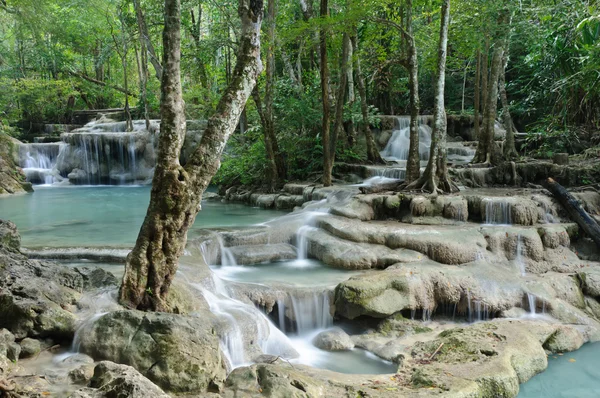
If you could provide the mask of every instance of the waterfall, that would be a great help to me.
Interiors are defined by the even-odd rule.
[[[60,143],[35,143],[33,144],[22,144],[19,149],[19,153],[20,167],[22,167],[28,181],[37,184],[52,184],[60,181],[60,177],[55,170],[56,165],[61,153],[65,149],[65,145]]]
[[[286,327],[286,314],[288,319],[292,324],[293,328],[298,335],[306,335],[317,330],[327,329],[333,325],[333,317],[330,311],[329,291],[323,291],[304,294],[300,293],[289,293],[285,300],[281,299],[277,301],[278,307],[278,317],[280,329],[285,333]]]
[[[529,308],[529,312],[530,316],[535,317],[536,313],[536,296],[530,293],[527,293],[528,302]]]
[[[485,220],[485,224],[490,225],[509,225],[512,223],[511,216],[511,204],[508,200],[500,198],[483,198],[482,204],[484,208]]]
[[[522,276],[526,276],[526,269],[525,262],[523,256],[523,240],[521,234],[519,233],[517,237],[517,241],[516,254],[515,260],[519,268],[520,272]]]
[[[384,149],[381,153],[381,156],[387,160],[407,160],[408,156],[410,141],[410,116],[401,116],[397,118],[397,128],[393,131],[392,136]],[[418,116],[419,142],[419,152],[421,161],[425,161],[429,159],[429,150],[431,143],[431,129],[427,124],[427,116]]]
[[[212,233],[210,238],[205,240],[201,243],[199,248],[204,260],[207,265],[236,266],[238,265],[234,255],[230,249],[225,246],[223,239],[219,233]]]
[[[20,149],[20,162],[29,181],[35,184],[45,183],[50,184],[68,178],[72,184],[105,184],[116,185],[148,181],[152,176],[156,153],[154,135],[159,129],[159,121],[152,121],[150,131],[145,130],[145,121],[134,121],[134,131],[126,132],[125,122],[115,122],[102,118],[74,131],[61,134],[61,143],[45,144],[21,144]]]
[[[299,228],[296,234],[297,248],[297,255],[298,263],[306,262],[308,258],[309,252],[309,244],[308,237],[310,233],[314,232],[318,229],[310,225],[306,225]]]
[[[297,357],[297,353],[288,338],[279,330],[275,327],[265,314],[252,305],[234,298],[224,281],[212,274],[209,285],[191,284],[191,286],[199,290],[206,300],[212,313],[217,316],[222,323],[222,328],[219,332],[221,343],[221,348],[231,367],[234,368],[251,363],[253,358],[247,352],[254,348],[256,355],[261,353],[289,358]]]

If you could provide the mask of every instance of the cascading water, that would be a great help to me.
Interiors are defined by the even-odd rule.
[[[519,270],[521,274],[521,276],[526,276],[526,269],[525,262],[523,256],[523,242],[522,235],[519,233],[517,237],[517,241],[516,254],[515,260],[519,268]]]
[[[152,176],[155,158],[154,136],[159,129],[159,121],[152,121],[150,131],[146,130],[145,121],[133,121],[133,131],[127,133],[125,122],[115,122],[102,118],[70,132],[61,134],[61,143],[29,144],[22,144],[20,150],[20,162],[25,171],[28,181],[37,184],[51,184],[68,178],[71,183],[80,184],[106,184],[115,185],[148,181]]]
[[[212,313],[216,315],[223,323],[223,327],[220,332],[221,340],[221,347],[232,368],[242,366],[253,361],[249,354],[266,354],[280,356],[288,359],[297,356],[290,340],[278,329],[272,323],[262,312],[252,305],[241,301],[234,298],[224,282],[212,273],[210,286],[196,284],[190,285],[199,290],[206,300]]]
[[[511,225],[512,221],[511,207],[511,203],[505,199],[499,198],[484,198],[482,202],[484,206],[485,220],[485,224],[490,225]]]
[[[318,330],[327,329],[333,325],[333,318],[330,311],[329,291],[317,292],[302,294],[289,293],[285,299],[278,300],[278,317],[280,329],[285,333],[286,331],[286,314],[292,325],[292,327],[298,335],[303,336]]]
[[[397,128],[393,131],[392,136],[384,149],[380,155],[387,160],[394,161],[408,160],[408,156],[410,141],[410,116],[401,116],[397,118]],[[424,161],[429,159],[429,150],[431,143],[431,129],[427,124],[428,116],[418,116],[419,142],[419,148],[420,160]]]
[[[22,167],[28,181],[37,184],[52,184],[61,180],[59,173],[55,169],[58,159],[65,148],[65,145],[61,143],[36,143],[32,144],[22,144],[19,149],[20,167]]]

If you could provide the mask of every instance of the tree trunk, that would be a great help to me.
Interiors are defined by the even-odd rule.
[[[195,55],[196,53],[195,59],[199,69],[199,77],[203,87],[207,90],[210,90],[210,82],[208,78],[208,73],[206,69],[206,66],[201,56],[202,47],[201,46],[201,37],[202,5],[202,0],[200,0],[198,6],[198,14],[197,21],[193,8],[190,12],[192,22],[190,28],[190,32],[195,44],[196,50]],[[207,92],[207,94],[204,99],[208,102],[210,99]]]
[[[324,21],[321,21],[322,25],[319,32],[320,40],[320,70],[321,74],[320,78],[321,82],[322,108],[323,113],[322,118],[322,135],[323,157],[323,175],[322,182],[324,186],[332,186],[332,178],[331,171],[333,167],[333,161],[331,158],[330,115],[329,86],[329,73],[327,61],[327,39],[328,31]],[[328,0],[320,0],[320,17],[324,20],[328,17]]]
[[[139,56],[138,58],[136,49],[136,58],[138,61],[139,81],[140,81],[141,98],[144,109],[144,117],[147,131],[151,130],[150,129],[150,122],[148,106],[147,95],[148,68],[147,55],[145,46],[145,42],[140,35],[140,48]]]
[[[274,191],[277,185],[279,178],[272,139],[271,139],[269,122],[266,116],[265,108],[263,106],[257,84],[252,92],[252,96],[256,106],[261,122],[263,129],[263,133],[265,149],[267,156],[268,165],[267,176],[269,183],[269,187],[272,193]]]
[[[160,61],[157,56],[153,45],[150,38],[142,8],[141,7],[140,0],[133,0],[139,32],[141,38],[145,43],[145,47],[150,57],[150,61],[155,69],[155,75],[158,80],[161,81],[162,71],[162,66]]]
[[[404,35],[407,42],[408,52],[409,88],[410,94],[410,135],[409,152],[406,167],[406,175],[405,179],[406,183],[410,183],[419,179],[420,175],[419,132],[418,120],[420,108],[418,81],[418,60],[416,44],[413,36],[412,19],[412,0],[408,0],[406,14],[406,35]]]
[[[502,107],[503,120],[506,131],[506,138],[503,150],[505,159],[510,160],[515,160],[518,156],[515,145],[515,128],[510,113],[506,90],[506,79],[505,74],[507,66],[508,60],[507,54],[505,52],[502,63],[502,68],[499,79],[499,90]]]
[[[336,95],[334,125],[333,133],[330,141],[329,154],[330,163],[329,164],[329,170],[324,171],[329,174],[330,178],[332,173],[336,155],[337,142],[343,129],[343,115],[346,93],[347,80],[349,47],[350,45],[350,39],[348,34],[344,33],[343,35],[342,46],[341,63],[339,77],[338,89]]]
[[[482,65],[481,74],[480,76],[481,80],[481,114],[484,115],[485,113],[485,107],[487,106],[489,75],[489,61],[490,43],[490,39],[488,35],[486,35],[485,42]]]
[[[356,82],[361,103],[361,109],[362,119],[361,128],[366,140],[367,154],[367,158],[371,163],[378,164],[384,163],[378,150],[374,140],[373,134],[371,130],[368,115],[368,108],[366,88],[364,77],[362,74],[360,59],[357,54],[354,59],[355,65]],[[356,53],[358,50],[358,39],[357,40],[356,30],[352,38],[352,43]]]
[[[219,167],[221,154],[229,137],[235,129],[246,102],[252,91],[262,68],[260,57],[260,30],[263,13],[263,2],[259,0],[240,0],[238,11],[241,21],[241,34],[236,65],[231,82],[222,95],[215,114],[211,117],[199,144],[183,168],[178,162],[185,135],[185,118],[180,75],[180,0],[165,0],[165,22],[163,35],[164,69],[161,85],[161,131],[158,144],[158,154],[149,207],[134,248],[127,258],[123,280],[119,295],[121,303],[127,307],[145,310],[169,311],[168,293],[187,240],[187,233],[200,209],[202,195]]]
[[[498,159],[499,149],[494,141],[495,129],[495,122],[497,114],[498,92],[498,82],[502,67],[502,58],[504,53],[501,42],[497,41],[494,49],[489,82],[489,90],[486,96],[487,103],[485,106],[485,111],[483,119],[483,132],[480,136],[477,150],[473,162],[476,163],[483,163],[486,165],[491,165],[495,164],[500,160]]]
[[[425,172],[419,179],[408,185],[406,189],[417,189],[426,190],[435,194],[446,192],[455,192],[459,190],[456,185],[450,181],[448,174],[447,163],[446,135],[447,123],[444,100],[445,84],[445,77],[447,50],[448,36],[448,28],[450,16],[450,0],[443,0],[441,8],[441,21],[436,81],[435,85],[434,122],[430,152],[430,157]]]
[[[275,49],[276,9],[276,0],[268,0],[268,9],[267,13],[268,19],[268,43],[267,52],[266,75],[265,98],[265,116],[268,123],[265,132],[269,137],[272,147],[275,166],[275,171],[271,183],[271,187],[274,191],[281,178],[285,178],[286,173],[283,158],[279,150],[276,134],[275,125],[275,119],[273,106],[275,81]]]
[[[579,201],[557,182],[551,178],[548,178],[546,182],[546,187],[557,199],[565,209],[569,215],[596,244],[600,248],[600,227],[596,221],[584,210]]]
[[[477,56],[476,71],[474,87],[474,138],[479,140],[480,130],[480,96],[481,88],[480,90],[481,80],[481,69],[482,65],[481,58],[482,58],[480,49],[477,52]]]

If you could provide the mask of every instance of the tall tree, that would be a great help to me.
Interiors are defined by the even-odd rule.
[[[253,97],[259,113],[264,134],[265,145],[269,166],[268,174],[270,191],[274,191],[279,183],[280,179],[285,178],[285,166],[282,155],[279,150],[275,128],[275,120],[273,104],[274,98],[275,74],[275,43],[276,13],[276,0],[268,0],[267,9],[267,42],[266,49],[267,53],[266,62],[266,78],[264,102],[264,109],[261,103],[260,94],[257,85],[253,91]]]
[[[354,58],[355,67],[354,69],[356,76],[355,80],[356,80],[358,91],[360,98],[362,122],[361,124],[361,128],[366,140],[367,156],[368,161],[376,164],[383,163],[383,160],[376,146],[369,122],[367,96],[366,85],[362,70],[360,57],[357,53]],[[358,41],[356,31],[352,37],[352,44],[356,54],[358,51]]]
[[[418,119],[420,108],[418,80],[418,60],[417,49],[413,31],[413,4],[412,0],[407,0],[406,5],[406,31],[404,35],[407,45],[408,55],[407,64],[409,75],[410,107],[410,137],[409,150],[406,168],[406,182],[410,183],[420,178],[419,130]]]
[[[122,284],[119,294],[120,302],[127,307],[145,310],[169,311],[168,295],[170,286],[178,267],[178,261],[184,250],[187,239],[187,233],[200,209],[202,195],[220,166],[220,158],[228,139],[235,129],[240,116],[262,70],[260,55],[260,32],[263,15],[263,0],[239,0],[238,14],[241,20],[241,29],[237,60],[230,83],[223,93],[214,115],[209,119],[207,127],[198,145],[184,166],[178,162],[185,135],[185,118],[180,75],[181,49],[181,17],[180,0],[165,0],[165,21],[163,35],[163,56],[164,68],[161,84],[161,131],[158,144],[158,153],[153,180],[149,207],[134,248],[128,255]]]
[[[332,177],[333,161],[331,158],[330,115],[329,86],[329,74],[327,48],[327,40],[328,30],[326,27],[326,20],[329,14],[328,4],[328,0],[320,0],[320,8],[321,26],[319,34],[320,50],[320,69],[322,111],[322,130],[323,162],[323,175],[322,182],[324,186],[332,186]]]
[[[448,29],[450,17],[450,0],[443,0],[441,8],[441,17],[436,79],[435,85],[434,122],[430,152],[430,157],[426,168],[422,176],[417,180],[407,186],[406,189],[417,189],[426,190],[435,194],[440,193],[456,192],[459,188],[449,179],[447,164],[447,150],[446,145],[447,121],[444,96],[445,90],[445,76],[447,52],[448,34]]]
[[[146,59],[149,56],[150,61],[155,69],[155,76],[160,82],[162,73],[162,66],[158,58],[149,34],[145,18],[140,1],[142,0],[133,0],[134,8],[136,13],[136,17],[140,38],[144,43],[144,47],[147,52]]]
[[[481,51],[478,49],[476,57],[477,57],[475,78],[474,87],[474,138],[477,139],[479,138],[480,130],[480,100],[481,88],[480,90],[481,82],[481,70],[482,58]]]

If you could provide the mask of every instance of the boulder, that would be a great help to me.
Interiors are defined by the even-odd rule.
[[[31,184],[25,182],[25,176],[22,170],[19,168],[15,159],[17,152],[17,147],[20,143],[20,142],[6,134],[2,131],[2,127],[0,124],[0,195],[2,195],[29,192],[33,191]]]
[[[109,398],[113,397],[142,398],[170,398],[167,394],[131,366],[120,365],[107,361],[103,361],[96,366],[89,387],[81,389],[72,394],[69,398]]]
[[[115,311],[102,316],[88,328],[79,332],[81,352],[87,353],[97,360],[107,360],[132,366],[155,383],[168,391],[179,393],[202,393],[225,380],[226,368],[219,346],[219,341],[215,327],[217,320],[209,311],[202,312],[201,316],[195,317],[163,313],[145,313],[137,311]]]
[[[586,342],[581,332],[573,327],[567,326],[559,326],[556,330],[544,343],[543,347],[553,353],[559,353],[575,351],[581,347]]]
[[[27,337],[48,337],[58,340],[67,340],[72,338],[75,330],[75,316],[69,310],[78,300],[85,285],[83,276],[75,270],[51,262],[32,260],[14,250],[14,244],[17,238],[11,238],[12,246],[0,245],[0,326],[8,329],[19,339]]]
[[[4,247],[6,250],[18,252],[20,250],[20,246],[21,240],[15,224],[9,221],[0,220],[0,247]]]
[[[41,349],[41,345],[39,340],[30,338],[25,338],[19,343],[21,348],[20,357],[21,359],[28,358],[32,357],[40,353]]]
[[[339,328],[334,328],[327,330],[320,333],[313,339],[313,344],[318,348],[328,351],[345,351],[350,350],[354,348],[354,344],[352,340],[349,335]]]
[[[0,366],[3,358],[13,362],[18,360],[21,348],[15,341],[15,336],[9,331],[5,329],[0,329]]]

